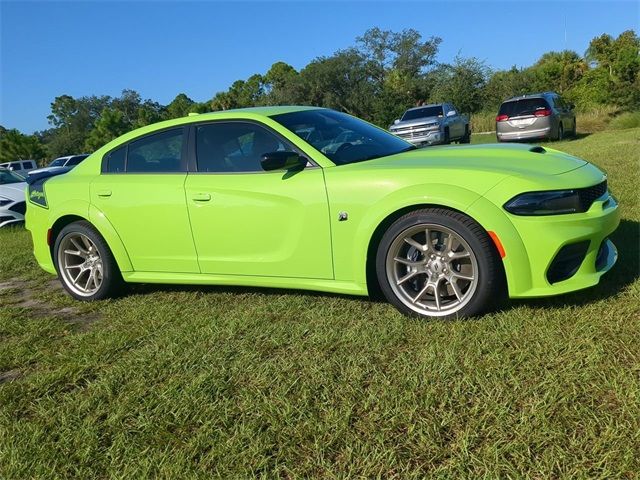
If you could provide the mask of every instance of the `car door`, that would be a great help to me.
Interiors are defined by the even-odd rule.
[[[447,117],[449,120],[450,138],[457,139],[463,136],[464,132],[464,127],[462,124],[461,119],[458,112],[453,105],[447,104],[447,109],[448,115],[454,115]]]
[[[91,183],[91,201],[102,213],[115,229],[127,250],[134,270],[145,272],[166,272],[199,273],[197,258],[192,237],[184,191],[186,176],[186,128],[180,127],[145,136],[114,150],[104,156],[101,174]]]
[[[244,121],[217,121],[192,126],[190,157],[192,161],[185,188],[194,241],[197,250],[200,269],[203,273],[218,274],[331,279],[333,274],[328,204],[322,168],[310,165],[299,171],[263,171],[260,162],[261,154],[281,150],[296,150],[293,146],[274,132],[257,123]]]

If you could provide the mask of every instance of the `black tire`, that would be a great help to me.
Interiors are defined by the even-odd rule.
[[[470,142],[470,137],[471,133],[469,127],[469,125],[465,125],[465,132],[463,137],[461,138],[459,143],[464,144],[469,144]]]
[[[563,140],[564,136],[564,131],[562,123],[560,121],[558,128],[558,130],[556,140],[559,141]]]
[[[379,285],[386,299],[403,313],[413,317],[427,319],[436,318],[445,319],[475,316],[492,309],[506,298],[506,287],[502,262],[496,248],[486,231],[475,221],[462,213],[442,208],[428,208],[410,212],[396,220],[387,230],[379,243],[376,258],[376,272]],[[438,225],[446,228],[465,241],[473,253],[477,264],[477,282],[473,291],[469,293],[465,304],[460,300],[461,309],[449,314],[444,312],[429,314],[423,309],[416,310],[409,307],[392,288],[389,276],[388,263],[390,255],[396,255],[389,250],[410,229],[422,228],[422,225]],[[424,283],[415,287],[419,290]]]
[[[445,127],[444,133],[444,137],[443,144],[447,145],[451,143],[450,135],[449,131],[449,127]]]
[[[115,297],[121,294],[124,290],[125,285],[121,273],[110,249],[104,239],[96,229],[88,221],[79,221],[68,224],[64,227],[55,238],[53,253],[54,264],[60,280],[65,290],[73,297],[78,300],[87,301],[92,301]],[[101,283],[95,292],[88,294],[80,294],[74,290],[67,275],[62,271],[61,264],[63,260],[60,256],[60,247],[64,240],[78,235],[86,236],[93,243],[101,261]]]
[[[574,118],[573,127],[571,133],[572,138],[576,138],[577,136],[577,124],[575,116]]]

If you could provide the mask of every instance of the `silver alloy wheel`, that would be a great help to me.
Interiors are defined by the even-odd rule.
[[[90,296],[96,293],[102,284],[103,280],[103,263],[99,252],[96,246],[92,240],[84,234],[72,232],[66,235],[60,242],[57,254],[60,274],[67,287],[80,296]]]
[[[435,316],[443,316],[452,314],[460,310],[471,300],[478,284],[478,264],[474,253],[466,241],[454,231],[441,225],[431,224],[422,224],[405,229],[393,241],[387,253],[386,262],[386,271],[390,286],[397,297],[412,310],[422,315]]]

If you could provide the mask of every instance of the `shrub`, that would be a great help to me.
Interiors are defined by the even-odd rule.
[[[640,127],[640,111],[636,111],[634,112],[626,112],[619,115],[615,117],[611,120],[609,124],[609,128],[614,129],[623,129]]]

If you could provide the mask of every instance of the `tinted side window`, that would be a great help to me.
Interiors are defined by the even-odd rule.
[[[19,162],[14,162],[9,164],[9,169],[14,170],[21,170],[21,166]]]
[[[126,165],[126,172],[153,173],[177,172],[183,171],[181,159],[182,157],[183,129],[181,128],[150,135],[129,144]]]
[[[30,162],[22,162],[23,168],[26,169],[30,169],[35,168],[35,167],[34,163],[29,161]]]
[[[105,171],[109,173],[122,173],[125,171],[126,145],[113,151],[109,153],[106,159],[105,158],[106,164]]]
[[[196,134],[196,149],[197,171],[202,172],[263,172],[260,161],[263,154],[276,151],[294,150],[291,146],[285,143],[270,131],[256,124],[239,122],[220,122],[197,126]]]

